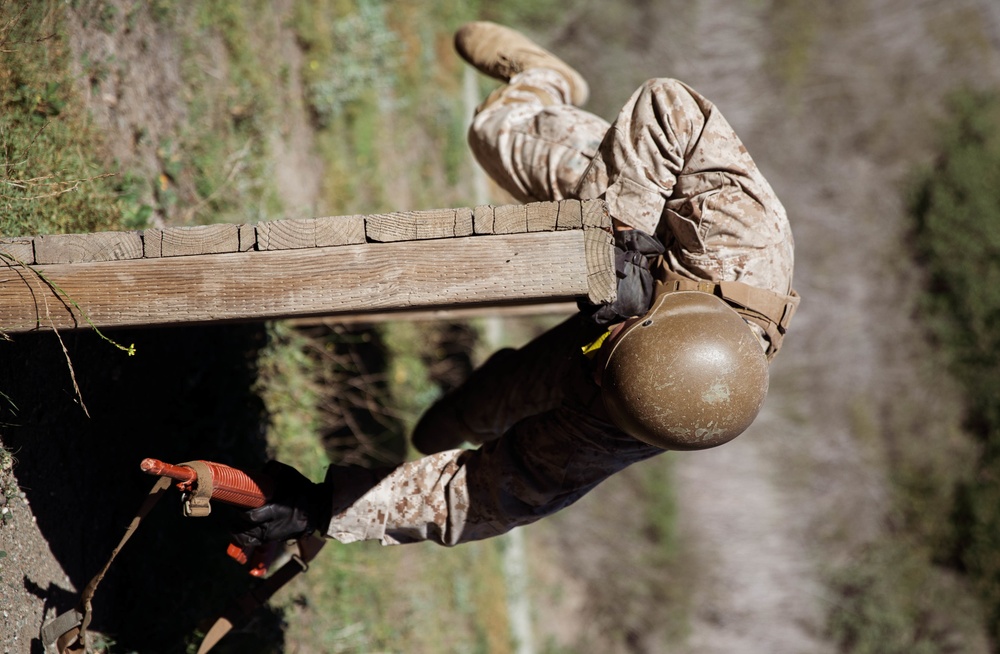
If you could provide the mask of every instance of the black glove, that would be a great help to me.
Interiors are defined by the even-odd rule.
[[[328,487],[325,483],[313,483],[292,467],[276,461],[269,461],[261,472],[272,479],[274,483],[273,495],[268,503],[260,507],[239,512],[231,528],[233,541],[244,549],[248,550],[268,542],[289,540],[326,525],[330,518],[332,497]]]
[[[636,229],[615,231],[614,237],[617,284],[617,296],[614,302],[605,305],[581,307],[583,311],[589,312],[592,320],[599,325],[606,326],[623,321],[631,317],[645,314],[651,305],[655,289],[655,282],[650,270],[651,260],[666,250],[659,240],[647,233]]]

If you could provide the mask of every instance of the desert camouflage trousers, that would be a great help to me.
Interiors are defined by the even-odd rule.
[[[484,102],[469,129],[470,146],[483,167],[501,186],[521,201],[605,198],[614,219],[657,236],[666,246],[665,265],[685,277],[715,281],[740,281],[785,294],[791,290],[793,243],[785,211],[728,123],[711,103],[679,81],[652,79],[637,90],[612,124],[569,104],[569,86],[556,72],[535,68],[518,75]],[[438,402],[417,428],[442,431],[439,441],[449,447],[467,441],[483,444],[475,450],[450,449],[393,468],[378,470],[331,467],[327,477],[334,491],[334,514],[326,533],[343,542],[376,539],[386,544],[431,540],[448,545],[490,537],[536,520],[568,506],[617,471],[663,451],[622,433],[605,414],[589,365],[579,349],[601,331],[582,316],[575,316],[522,348],[498,352],[461,387]]]
[[[561,76],[545,68],[522,72],[484,102],[469,131],[469,143],[479,163],[498,184],[521,202],[604,198],[613,217],[624,224],[658,236],[667,249],[667,265],[676,273],[695,280],[743,282],[785,295],[792,289],[793,239],[784,207],[721,112],[703,96],[677,80],[660,78],[647,81],[631,97],[612,124],[569,103],[569,86]]]
[[[603,480],[631,464],[664,452],[620,432],[605,414],[597,385],[591,379],[589,360],[581,354],[580,347],[603,331],[579,313],[518,350],[504,349],[495,354],[462,385],[435,405],[445,412],[448,419],[421,424],[421,429],[455,429],[447,435],[457,444],[465,440],[483,444],[476,450],[450,449],[389,469],[331,468],[326,478],[334,490],[334,515],[326,534],[342,542],[371,539],[391,544],[430,540],[447,545],[492,537],[537,520],[573,503]]]

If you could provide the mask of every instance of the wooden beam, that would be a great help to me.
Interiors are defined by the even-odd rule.
[[[35,262],[39,264],[68,263],[138,259],[143,256],[143,245],[141,236],[136,232],[101,232],[92,234],[68,234],[42,235],[34,237]]]
[[[342,314],[335,316],[318,316],[290,319],[291,324],[298,327],[329,326],[344,324],[369,323],[392,321],[445,321],[466,320],[491,317],[517,317],[551,315],[570,316],[578,311],[577,302],[560,302],[552,303],[546,302],[537,304],[516,304],[512,305],[496,304],[485,306],[472,306],[430,309],[417,309],[357,314]]]
[[[365,216],[365,232],[368,240],[378,242],[390,242],[408,240],[417,240],[471,236],[473,232],[473,219],[472,210],[467,208],[445,209],[416,212],[400,212]]]
[[[278,250],[323,247],[364,243],[366,239],[365,232],[365,215],[303,219],[288,219],[257,223],[256,229],[256,250]]]
[[[588,294],[589,287],[583,230],[564,231],[299,249],[23,267],[5,261],[0,267],[0,327],[9,332],[56,328],[87,328],[88,321],[102,328],[200,322],[256,320],[315,315],[352,315],[390,311],[494,304],[569,301]]]
[[[10,260],[24,264],[34,264],[34,249],[32,237],[19,237],[17,238],[0,238],[0,258]]]
[[[583,296],[597,304],[615,299],[615,281],[610,219],[604,201],[567,201],[553,202],[272,221],[249,225],[221,224],[191,227],[150,228],[144,231],[0,238],[0,331],[13,332],[49,328],[108,327],[230,320],[255,320],[308,315],[363,316],[523,305],[570,301]]]

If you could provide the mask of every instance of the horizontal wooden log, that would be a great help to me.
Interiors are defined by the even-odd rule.
[[[550,315],[569,316],[579,311],[577,302],[551,302],[525,304],[494,304],[486,306],[472,306],[448,308],[415,309],[357,314],[340,314],[334,317],[320,316],[289,319],[292,325],[298,327],[325,326],[331,327],[336,325],[406,320],[407,321],[451,321],[477,319],[495,317],[508,318]]]
[[[584,221],[581,200],[565,200],[557,202],[538,202],[525,205],[482,205],[474,208],[438,209],[380,214],[266,221],[253,225],[216,224],[201,226],[177,226],[147,229],[142,232],[113,232],[9,238],[0,238],[0,251],[24,263],[76,263],[268,250],[294,249],[356,244],[367,242],[390,242],[486,235],[564,230],[606,226]]]
[[[0,329],[11,332],[56,328],[67,329],[88,327],[88,319],[100,327],[142,326],[180,323],[257,320],[312,315],[333,316],[466,306],[571,301],[591,293],[584,230],[564,231],[298,249],[24,267],[0,259]]]

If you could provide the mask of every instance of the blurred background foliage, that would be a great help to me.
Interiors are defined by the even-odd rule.
[[[923,313],[932,334],[944,351],[952,373],[961,381],[965,406],[965,426],[977,441],[979,455],[972,476],[961,481],[949,521],[952,532],[940,557],[973,579],[984,602],[995,642],[1000,642],[1000,129],[1000,96],[995,92],[968,92],[952,96],[950,120],[942,126],[937,161],[917,178],[912,204],[917,248],[929,278]]]

